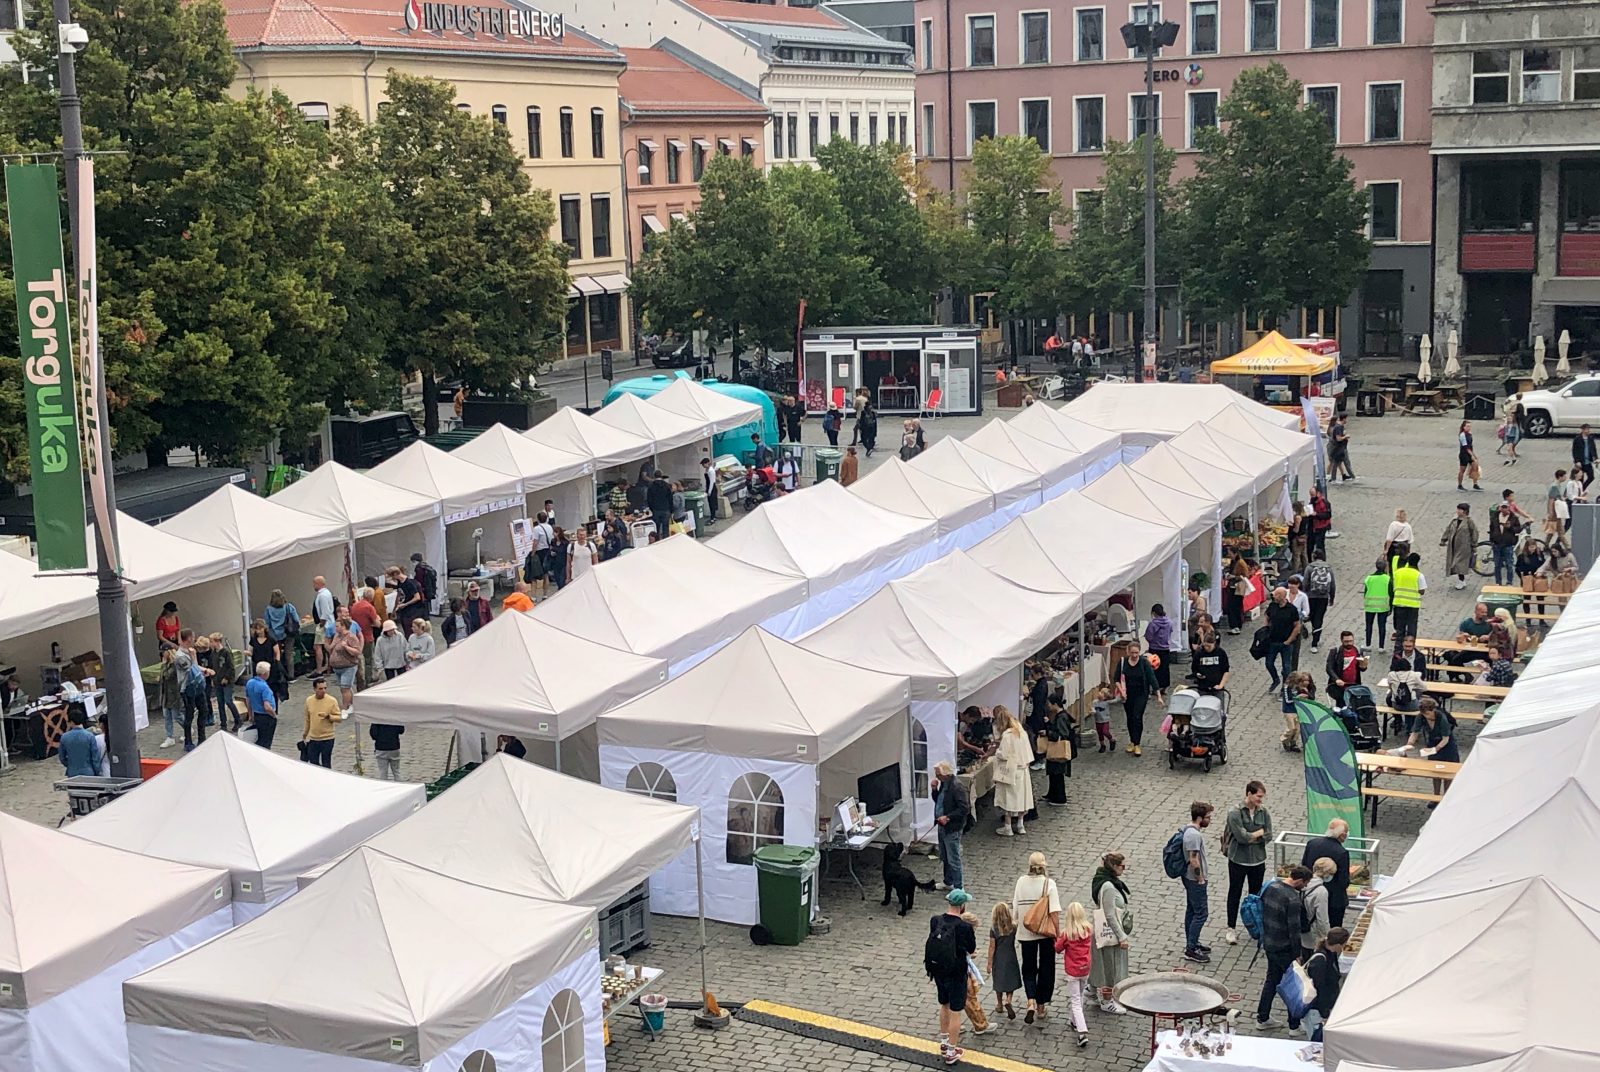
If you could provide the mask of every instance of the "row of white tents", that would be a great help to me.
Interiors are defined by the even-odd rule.
[[[1588,988],[1588,968],[1600,954],[1600,700],[1600,572],[1591,572],[1473,747],[1459,775],[1375,905],[1368,934],[1325,1032],[1327,1068],[1568,1072],[1600,1068],[1600,1044]]]

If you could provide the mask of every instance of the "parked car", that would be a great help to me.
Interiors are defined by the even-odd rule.
[[[645,343],[645,351],[653,366],[657,368],[681,368],[692,367],[698,363],[689,337]]]
[[[1600,374],[1587,372],[1561,385],[1518,393],[1507,398],[1507,403],[1520,402],[1524,408],[1524,428],[1527,435],[1537,438],[1545,436],[1558,429],[1575,430],[1586,423],[1600,428]]]

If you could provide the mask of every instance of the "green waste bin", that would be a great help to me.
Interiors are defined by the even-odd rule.
[[[760,923],[768,930],[775,945],[799,945],[808,934],[818,865],[818,851],[810,846],[768,845],[757,850],[753,861],[757,872]]]
[[[837,480],[839,476],[843,453],[835,448],[817,448],[815,452],[815,480],[819,483],[826,480]]]
[[[697,535],[704,533],[706,527],[711,521],[709,506],[706,495],[702,492],[683,492],[685,506],[692,514],[695,520],[695,530]]]
[[[1492,616],[1500,608],[1508,609],[1514,621],[1519,617],[1523,606],[1521,594],[1480,594],[1480,599],[1487,607]]]

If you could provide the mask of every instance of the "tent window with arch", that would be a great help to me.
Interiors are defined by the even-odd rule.
[[[578,995],[573,989],[565,989],[556,994],[546,1012],[543,1023],[541,1053],[544,1072],[582,1072],[585,1066],[585,1033],[584,1012]]]
[[[728,809],[726,859],[731,864],[751,864],[756,850],[766,845],[783,843],[783,816],[784,804],[782,790],[770,776],[758,773],[747,773],[739,777],[730,789]]]
[[[626,791],[651,798],[677,803],[677,788],[675,780],[669,770],[660,763],[647,761],[634,766],[627,775],[625,786]]]

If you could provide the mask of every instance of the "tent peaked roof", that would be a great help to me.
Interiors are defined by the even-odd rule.
[[[296,510],[277,501],[250,492],[228,483],[156,527],[163,532],[183,539],[224,547],[241,556],[247,569],[257,567],[346,542],[345,525],[335,520]]]
[[[502,424],[496,424],[451,452],[456,457],[499,472],[520,477],[524,480],[525,490],[547,487],[594,472],[594,463],[588,455],[576,454],[527,439]]]
[[[356,695],[355,712],[365,721],[404,725],[452,724],[494,734],[507,733],[531,739],[563,739],[591,724],[600,712],[667,679],[664,661],[617,649],[562,631],[542,619],[541,615],[508,611],[432,660]],[[462,689],[463,682],[495,682],[491,690]]]
[[[1062,408],[1068,415],[1106,429],[1128,434],[1145,443],[1170,437],[1229,408],[1240,408],[1262,419],[1286,428],[1299,428],[1301,415],[1286,413],[1258,403],[1222,384],[1130,383],[1099,383]]]
[[[1047,439],[1036,438],[1010,421],[995,418],[964,439],[966,445],[1019,468],[1037,473],[1046,489],[1082,471],[1086,464],[1080,453]]]
[[[1447,1068],[1430,1068],[1426,1072],[1593,1072],[1600,1067],[1600,1055],[1590,1050],[1577,1052],[1541,1046],[1533,1046],[1506,1057]],[[1339,1064],[1336,1072],[1423,1072],[1422,1065],[1413,1065],[1403,1070],[1377,1065],[1346,1060]]]
[[[603,715],[599,721],[600,743],[815,763],[823,762],[880,723],[906,710],[910,690],[905,676],[880,673],[826,658],[753,627],[667,684]]]
[[[241,556],[236,552],[209,542],[187,538],[145,523],[118,511],[117,526],[119,548],[131,590],[140,594],[158,593],[238,574],[242,566]],[[92,526],[86,526],[86,543],[92,549],[94,538]]]
[[[1168,445],[1180,453],[1186,454],[1198,460],[1251,477],[1253,491],[1260,492],[1284,475],[1284,459],[1278,452],[1248,444],[1202,425],[1194,425],[1170,440]]]
[[[171,935],[230,903],[226,871],[171,862],[87,842],[0,812],[0,980],[9,990],[0,997],[0,1009],[36,1007],[88,980],[152,942]]]
[[[1218,522],[1218,505],[1214,500],[1162,485],[1124,465],[1117,465],[1081,489],[1084,497],[1118,512],[1148,521],[1180,527],[1185,545],[1215,528]]]
[[[594,956],[594,909],[528,898],[451,878],[362,847],[297,896],[238,928],[125,982],[123,1006],[129,1022],[415,1067],[421,1066],[581,955]]]
[[[1043,483],[1037,471],[1018,466],[972,447],[955,438],[947,437],[936,442],[910,462],[927,474],[964,486],[979,486],[995,495],[997,508],[1003,508],[1042,490]]]
[[[557,449],[591,458],[598,469],[653,456],[656,451],[654,439],[634,434],[597,420],[570,406],[560,409],[522,434],[524,438]]]
[[[1063,446],[1083,455],[1095,456],[1120,452],[1121,438],[1119,433],[1092,425],[1048,404],[1038,403],[1023,409],[1007,423],[1033,438]]]
[[[828,480],[762,504],[749,518],[708,541],[711,548],[719,553],[787,575],[807,578],[813,595],[897,559],[934,538],[937,526],[927,520],[911,518],[875,505],[855,495],[836,481]],[[847,540],[838,538],[841,533],[849,533]]]
[[[491,889],[600,909],[632,888],[693,843],[699,809],[579,780],[499,753],[423,809],[365,843],[366,848]]]
[[[186,863],[229,869],[233,874],[236,901],[263,901],[293,887],[295,876],[333,857],[420,807],[424,799],[423,786],[364,779],[297,762],[219,732],[156,778],[72,825],[68,833],[84,840]]]
[[[731,397],[705,387],[686,376],[679,375],[669,386],[646,399],[646,404],[706,422],[718,433],[730,431],[762,419],[762,410],[758,405]]]
[[[614,428],[653,441],[658,452],[683,447],[709,438],[714,432],[713,422],[702,418],[689,416],[652,405],[632,393],[623,392],[593,415],[595,420]]]
[[[723,642],[744,629],[805,601],[807,582],[733,559],[683,533],[624,555],[591,570],[540,605],[535,614],[559,629],[616,648],[671,661],[694,655]]]
[[[339,521],[349,527],[351,538],[362,538],[441,516],[442,510],[438,499],[406,489],[398,488],[348,468],[337,462],[329,461],[273,496],[273,500],[283,506]]]
[[[1224,511],[1231,511],[1248,504],[1253,497],[1255,481],[1251,475],[1208,461],[1201,461],[1176,449],[1168,442],[1159,442],[1128,465],[1132,471],[1169,488],[1216,501]]]
[[[1311,436],[1299,431],[1268,423],[1243,410],[1229,409],[1206,422],[1207,429],[1231,439],[1281,456],[1285,461],[1297,466],[1310,460],[1315,452],[1315,442]]]
[[[942,480],[893,456],[849,487],[850,492],[878,507],[913,517],[936,521],[940,536],[988,516],[995,510],[994,494],[985,488],[966,487]]]
[[[1213,361],[1210,367],[1212,373],[1218,375],[1239,375],[1270,374],[1304,376],[1320,374],[1332,370],[1337,363],[1336,358],[1316,354],[1295,344],[1277,331],[1273,329],[1247,348],[1229,357]]]
[[[514,505],[520,506],[523,487],[517,476],[482,466],[418,440],[369,471],[369,476],[391,486],[413,491],[439,501],[446,516],[480,511],[490,504],[515,500]]]
[[[910,677],[914,698],[954,700],[983,685],[1034,654],[1079,615],[1081,607],[1077,599],[1031,591],[1011,583],[978,565],[966,552],[958,550],[904,577],[890,582],[852,610],[796,641],[800,646],[819,654],[882,672]]]

